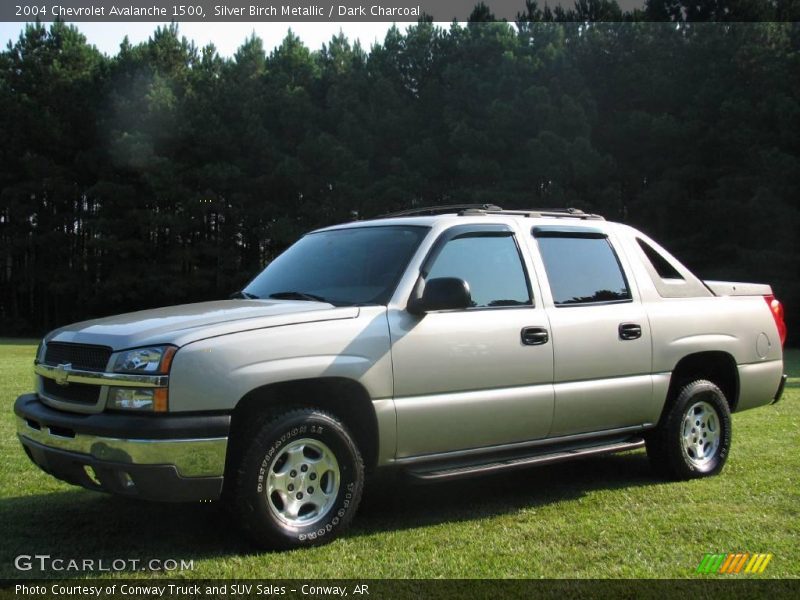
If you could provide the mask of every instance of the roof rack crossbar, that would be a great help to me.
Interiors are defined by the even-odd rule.
[[[583,220],[606,220],[601,215],[586,213],[580,209],[572,208],[513,209],[506,210],[494,204],[456,204],[452,205],[433,206],[416,208],[389,213],[374,218],[388,218],[418,216],[431,216],[450,213],[455,213],[460,216],[488,215],[487,214],[522,216],[531,218],[548,217],[561,218],[565,217]]]
[[[487,214],[501,214],[523,216],[532,218],[545,217],[561,217],[574,218],[584,220],[606,220],[601,215],[586,213],[580,209],[570,208],[547,208],[545,209],[529,209],[490,211],[486,211]]]
[[[443,214],[466,211],[498,212],[504,210],[500,207],[492,204],[456,204],[454,205],[447,205],[423,207],[404,210],[381,215],[375,218],[387,218],[411,216],[419,216]]]

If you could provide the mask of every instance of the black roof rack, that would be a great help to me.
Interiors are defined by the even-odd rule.
[[[507,210],[492,204],[458,204],[454,205],[447,205],[416,208],[385,214],[374,218],[390,218],[414,216],[432,216],[442,214],[455,213],[460,216],[468,216],[494,214],[520,216],[532,218],[549,217],[559,217],[574,218],[584,220],[606,220],[601,215],[586,213],[580,209],[568,208],[522,209],[513,209]]]
[[[441,214],[456,213],[460,214],[465,211],[486,212],[493,212],[502,211],[501,207],[491,204],[457,204],[453,205],[447,205],[423,207],[404,210],[381,215],[374,218],[388,218],[412,216],[431,216]]]
[[[487,211],[487,214],[501,214],[523,216],[532,218],[547,217],[561,217],[574,218],[584,220],[605,220],[603,216],[597,214],[587,213],[579,209],[573,208],[544,208],[540,209],[525,209],[513,210]]]

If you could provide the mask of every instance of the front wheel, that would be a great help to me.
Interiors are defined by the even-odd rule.
[[[270,549],[285,549],[323,544],[332,540],[346,529],[356,512],[364,486],[364,466],[358,448],[344,425],[332,415],[316,409],[289,410],[268,420],[258,429],[244,453],[233,488],[234,510],[243,527],[260,546]]]
[[[646,440],[648,456],[656,469],[667,476],[677,479],[688,479],[714,475],[721,471],[727,459],[731,442],[731,415],[726,397],[719,387],[707,380],[697,380],[683,386],[659,427],[650,434]]]

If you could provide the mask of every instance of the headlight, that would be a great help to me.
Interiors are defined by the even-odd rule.
[[[168,373],[172,359],[177,349],[175,346],[158,346],[135,349],[123,352],[119,354],[114,364],[113,371],[121,373],[144,374],[164,374]]]
[[[166,388],[148,388],[150,389],[136,388],[110,387],[108,394],[107,408],[113,410],[127,410],[157,412],[166,412],[167,409],[168,395]]]
[[[168,375],[177,348],[173,346],[152,346],[125,351],[118,353],[113,364],[113,371],[119,373],[141,375]],[[109,387],[108,396],[106,407],[112,410],[124,410],[154,412],[166,412],[168,408],[168,391],[167,387],[151,388],[129,387]]]

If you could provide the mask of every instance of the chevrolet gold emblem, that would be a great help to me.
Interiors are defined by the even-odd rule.
[[[72,363],[67,363],[65,364],[59,364],[56,368],[54,373],[55,377],[54,378],[55,382],[59,385],[64,386],[68,385],[68,373],[72,368]]]

